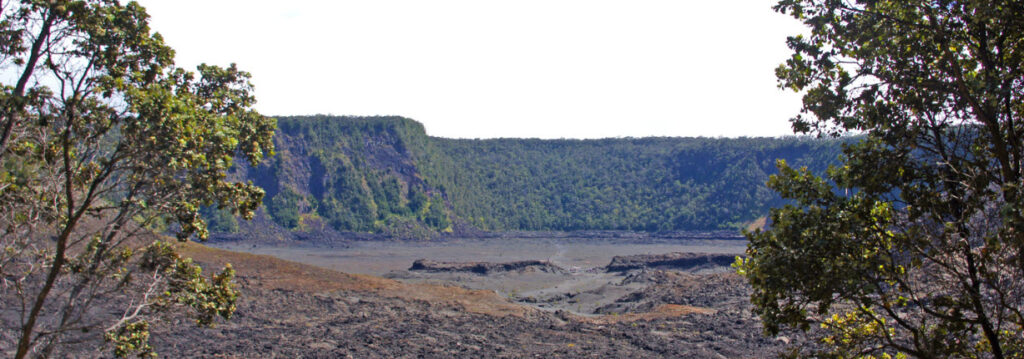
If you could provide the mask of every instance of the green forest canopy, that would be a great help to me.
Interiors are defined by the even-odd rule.
[[[764,185],[778,158],[819,171],[836,161],[842,140],[825,140],[801,137],[773,138],[627,138],[584,140],[497,139],[477,140],[428,137],[421,123],[399,117],[341,117],[321,116],[279,117],[279,131],[275,139],[279,154],[265,165],[241,173],[266,189],[265,208],[275,223],[290,229],[309,229],[324,226],[343,231],[384,232],[397,227],[420,227],[435,231],[449,231],[460,226],[488,230],[628,230],[649,231],[738,229],[766,215],[770,207],[781,200]],[[214,221],[213,228],[234,228]]]

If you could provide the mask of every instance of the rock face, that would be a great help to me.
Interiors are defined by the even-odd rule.
[[[479,262],[440,262],[424,259],[420,259],[415,261],[409,270],[418,271],[445,272],[468,272],[485,275],[502,272],[517,271],[527,271],[531,270],[552,273],[564,273],[564,269],[546,261],[531,260],[501,263]]]
[[[657,268],[664,269],[687,270],[695,270],[710,267],[728,266],[735,261],[736,255],[696,253],[667,253],[669,254],[646,255],[614,256],[607,268],[607,272],[621,272],[638,269],[648,268],[652,269]]]

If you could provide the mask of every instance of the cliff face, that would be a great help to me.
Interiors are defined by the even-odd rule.
[[[250,180],[267,190],[260,225],[301,232],[328,230],[381,233],[402,237],[420,237],[443,232],[489,230],[639,230],[643,231],[737,229],[767,214],[767,209],[780,200],[763,185],[780,157],[796,165],[821,170],[838,158],[840,142],[797,138],[779,139],[757,138],[723,139],[693,138],[663,138],[579,140],[502,139],[494,140],[459,140],[428,137],[421,123],[399,117],[348,117],[310,116],[279,118],[276,155],[257,168],[239,168],[232,175],[241,180]],[[221,225],[226,216],[210,213],[214,229],[232,230],[232,225]]]
[[[418,167],[420,161],[429,159],[428,139],[421,124],[399,117],[345,118],[313,116],[280,118],[275,139],[277,154],[259,167],[239,169],[234,175],[241,180],[251,180],[266,190],[260,226],[275,226],[294,231],[313,231],[332,230],[362,232],[401,232],[407,235],[422,235],[451,230],[450,214],[442,193],[427,183]]]

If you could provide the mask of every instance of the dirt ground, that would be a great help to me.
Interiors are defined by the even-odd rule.
[[[343,248],[277,247],[247,247],[258,255],[188,243],[180,250],[201,265],[217,268],[232,262],[242,294],[233,318],[212,328],[196,328],[187,317],[154,324],[152,343],[162,357],[231,358],[757,358],[772,357],[787,346],[791,338],[764,338],[759,320],[751,315],[746,282],[723,265],[652,266],[609,272],[606,267],[614,256],[639,255],[629,262],[642,264],[645,258],[678,251],[732,255],[741,250],[742,242],[644,243],[629,245],[599,242],[584,243],[535,241],[516,243],[467,243],[422,244],[368,243]],[[472,272],[408,270],[416,257],[439,261],[451,258],[477,262],[510,263],[520,260],[542,260],[543,266],[497,266],[512,269],[478,274]],[[363,273],[344,273],[322,264],[347,257],[346,267],[361,263],[350,258],[362,258]],[[110,356],[102,352],[85,351],[64,353],[66,357]],[[307,258],[306,264],[266,255],[271,252],[287,259]]]
[[[655,267],[612,273],[605,268],[614,256],[674,253],[741,254],[744,242],[704,240],[675,243],[615,243],[603,241],[554,241],[531,239],[516,243],[489,243],[480,240],[454,241],[437,244],[381,242],[356,243],[347,248],[265,247],[232,248],[263,254],[254,255],[231,252],[235,261],[254,262],[246,258],[261,258],[256,266],[235,265],[245,295],[235,318],[215,330],[178,330],[159,337],[185,339],[160,342],[165,351],[178,355],[208,357],[302,357],[407,358],[486,357],[509,358],[535,357],[598,358],[625,357],[747,358],[774,357],[791,339],[763,337],[759,321],[750,313],[749,290],[744,280],[722,265],[685,268]],[[417,258],[437,261],[506,263],[530,260],[542,260],[565,270],[557,271],[526,269],[491,273],[413,271],[408,268]],[[267,277],[282,277],[279,266],[305,268],[289,272],[297,276],[316,278],[324,283],[292,285],[292,280],[272,282]],[[380,275],[341,274],[326,268]],[[207,257],[207,261],[225,258],[224,253]],[[303,261],[304,265],[280,260],[275,257]]]
[[[354,241],[335,246],[291,244],[279,245],[253,244],[249,242],[209,242],[209,246],[256,254],[264,254],[287,260],[345,272],[381,276],[393,271],[405,271],[416,259],[426,259],[445,262],[506,262],[528,260],[544,260],[567,269],[585,270],[607,265],[614,256],[678,252],[742,254],[747,246],[745,240],[729,239],[663,239],[659,240],[643,239],[592,239],[538,238],[500,238],[496,239],[452,239],[434,242],[388,241]]]

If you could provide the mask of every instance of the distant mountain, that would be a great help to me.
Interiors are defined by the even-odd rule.
[[[237,168],[232,175],[243,180],[252,180],[266,190],[265,205],[255,225],[296,232],[322,231],[375,232],[401,237],[423,237],[438,233],[517,230],[614,230],[659,231],[734,229],[744,227],[766,215],[769,207],[782,201],[764,185],[778,158],[819,171],[836,162],[841,151],[840,141],[803,138],[632,138],[585,140],[494,139],[484,140],[448,139],[427,136],[422,124],[400,117],[295,116],[278,118],[277,154],[258,168]],[[239,225],[228,215],[209,208],[206,213],[214,232],[238,231]]]

